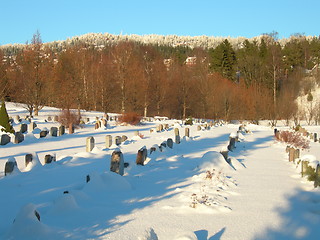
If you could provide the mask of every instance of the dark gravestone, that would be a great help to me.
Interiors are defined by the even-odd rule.
[[[0,145],[5,145],[9,143],[11,139],[11,137],[10,136],[6,134],[2,134],[1,136]]]
[[[10,159],[6,162],[5,167],[5,176],[7,176],[7,175],[12,173],[15,167],[16,168],[17,168],[17,164],[15,160],[16,159]]]
[[[28,164],[32,162],[33,158],[33,155],[31,154],[26,154],[25,159],[25,166],[27,167]]]
[[[94,129],[95,127],[95,131],[96,130],[100,128],[99,122],[96,122],[95,125]]]
[[[197,131],[201,131],[201,126],[199,124],[197,127]]]
[[[160,144],[161,148],[166,148],[167,147],[167,143],[165,142],[163,142]]]
[[[27,132],[27,128],[28,130],[27,124],[23,123],[20,125],[20,132],[23,133]]]
[[[136,159],[136,164],[139,165],[144,165],[144,163],[147,157],[147,151],[146,147],[143,147],[139,150],[138,151]]]
[[[46,155],[45,156],[45,160],[44,158],[45,162],[44,160],[45,164],[53,163],[52,162],[56,161],[56,157],[53,155],[48,154]]]
[[[101,122],[103,127],[107,127],[107,120],[105,119],[101,119]]]
[[[115,143],[116,145],[120,145],[121,143],[121,137],[120,136],[116,136],[115,139]]]
[[[42,130],[40,133],[40,138],[43,138],[47,136],[48,132],[47,130]]]
[[[320,186],[320,164],[317,164],[317,166],[315,172],[315,177],[314,186],[315,188],[319,186]]]
[[[318,133],[314,133],[314,142],[317,142],[318,141],[317,134]]]
[[[90,180],[90,175],[87,175],[86,178],[86,182],[87,184]]]
[[[124,173],[124,161],[122,152],[119,150],[115,150],[112,154],[111,158],[110,171],[117,173],[120,175],[123,175]]]
[[[275,127],[274,131],[274,135],[275,137],[278,131]]]
[[[167,141],[167,146],[172,149],[173,147],[173,140],[170,138],[168,138]]]
[[[59,127],[59,136],[61,136],[65,134],[65,126],[61,125]]]
[[[220,152],[226,161],[228,162],[228,151],[226,150],[224,151],[222,151]]]
[[[153,146],[150,148],[150,155],[154,152],[156,152],[157,147]]]
[[[234,137],[230,137],[229,142],[228,149],[229,151],[233,151],[234,149],[235,147],[236,149],[235,145],[236,139]]]
[[[58,128],[56,127],[51,127],[50,130],[50,136],[57,137],[58,135]]]
[[[14,143],[16,144],[20,143],[24,141],[24,135],[20,132],[16,132],[14,136]]]

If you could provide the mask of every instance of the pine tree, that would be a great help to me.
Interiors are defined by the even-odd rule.
[[[5,106],[5,102],[3,101],[2,100],[2,104],[0,108],[0,128],[2,132],[13,133],[15,132],[12,126],[9,121],[9,117]]]

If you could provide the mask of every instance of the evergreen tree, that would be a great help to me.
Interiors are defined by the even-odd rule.
[[[221,73],[222,75],[223,76],[229,79],[233,80],[235,79],[236,71],[235,72],[236,57],[235,52],[227,39],[226,39],[214,49],[210,51],[211,61],[211,70]]]
[[[0,129],[2,132],[13,133],[15,132],[12,126],[9,121],[9,117],[5,106],[5,102],[3,101],[2,100],[2,104],[0,108]]]

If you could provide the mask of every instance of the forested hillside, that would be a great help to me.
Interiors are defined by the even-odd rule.
[[[1,98],[10,101],[26,103],[31,113],[36,114],[45,105],[68,109],[74,108],[112,112],[135,112],[143,116],[162,115],[175,118],[197,117],[201,118],[240,119],[258,120],[263,119],[292,119],[298,122],[306,117],[306,113],[298,109],[295,100],[300,94],[311,94],[312,88],[316,87],[320,79],[318,72],[320,59],[320,38],[295,35],[288,39],[278,39],[275,33],[263,35],[252,39],[238,38],[188,37],[150,35],[146,36],[128,36],[105,34],[90,34],[58,42],[42,43],[40,34],[36,33],[29,44],[0,46],[0,70]],[[313,101],[312,120],[318,122],[320,118],[320,104],[310,96],[309,100]]]

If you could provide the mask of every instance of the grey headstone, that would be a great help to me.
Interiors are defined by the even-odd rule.
[[[180,144],[180,140],[179,129],[177,128],[174,129],[175,135],[175,142],[176,144]]]
[[[11,137],[10,136],[6,134],[2,134],[1,136],[0,145],[5,145],[9,143],[11,139]]]
[[[16,144],[20,143],[24,141],[24,135],[20,132],[15,132],[14,139],[14,143]]]
[[[95,128],[94,126],[95,130],[100,128],[100,125],[98,120],[95,124]]]
[[[237,147],[235,145],[236,139],[234,137],[230,137],[229,140],[228,150],[231,151],[235,150],[233,149]]]
[[[201,126],[199,125],[197,125],[197,131],[201,131]]]
[[[47,120],[50,121],[52,121],[52,117],[50,116],[48,116]]]
[[[172,149],[173,147],[173,140],[170,138],[168,138],[167,141],[167,146]]]
[[[228,151],[222,151],[220,152],[226,161],[228,161]]]
[[[65,134],[65,126],[61,125],[59,127],[59,136],[61,136]]]
[[[289,162],[294,162],[295,158],[295,149],[294,148],[290,148],[289,151]]]
[[[167,142],[163,142],[160,144],[161,148],[166,148],[167,146]]]
[[[123,175],[124,173],[124,161],[122,152],[119,150],[115,150],[112,154],[111,158],[110,171],[117,173],[120,175]]]
[[[105,144],[106,148],[110,148],[112,144],[112,136],[110,135],[106,135],[105,140]]]
[[[44,163],[45,161],[45,164],[48,164],[53,162],[56,161],[56,157],[54,155],[49,154],[45,155],[44,161],[45,159]]]
[[[51,127],[50,130],[50,136],[57,137],[58,135],[58,128],[56,127]]]
[[[121,143],[121,137],[120,136],[116,136],[115,139],[115,143],[116,145],[120,145]]]
[[[91,152],[95,145],[95,141],[93,137],[87,137],[86,142],[86,152]]]
[[[26,154],[25,159],[25,166],[27,167],[28,164],[32,162],[33,158],[33,155],[31,154]]]
[[[302,161],[301,164],[301,175],[303,178],[306,174],[308,167],[308,161]]]
[[[23,123],[20,125],[20,132],[23,133],[27,132],[27,124]]]
[[[17,164],[16,161],[7,161],[5,165],[5,176],[7,176],[7,175],[12,173],[15,167],[16,168],[17,168]]]
[[[59,121],[59,116],[55,115],[54,117],[54,121],[57,122]]]
[[[139,150],[138,151],[136,159],[136,164],[139,165],[144,165],[144,163],[147,157],[147,151],[146,147],[144,147]]]
[[[154,146],[153,145],[150,149],[150,156],[154,151],[155,153],[157,148]]]

